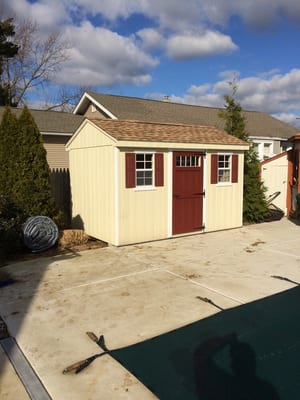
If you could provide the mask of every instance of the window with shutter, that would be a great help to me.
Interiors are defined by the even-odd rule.
[[[156,153],[155,156],[155,186],[164,186],[164,157],[163,153]]]
[[[211,157],[211,184],[217,184],[218,182],[218,155],[216,154],[212,154]]]
[[[235,154],[231,156],[232,160],[232,177],[231,179],[232,183],[237,183],[238,181],[238,156],[239,155]]]
[[[163,186],[164,184],[164,158],[163,153],[139,153],[126,153],[125,157],[126,167],[125,166],[126,173],[126,188],[144,187]]]
[[[131,188],[135,187],[136,184],[135,179],[135,153],[126,153],[125,157],[125,161],[126,179],[125,178],[126,184],[126,188]]]
[[[238,154],[232,154],[234,155],[224,153],[222,154],[211,154],[211,184],[219,184],[238,183]]]

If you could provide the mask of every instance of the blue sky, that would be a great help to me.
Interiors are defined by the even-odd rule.
[[[105,0],[4,0],[5,14],[37,20],[43,36],[58,29],[69,44],[69,60],[54,78],[52,87],[81,85],[88,86],[95,91],[122,95],[161,99],[166,95],[173,101],[210,106],[222,106],[224,94],[232,93],[228,82],[237,77],[237,98],[244,109],[264,111],[292,124],[300,123],[296,118],[300,115],[300,0]]]

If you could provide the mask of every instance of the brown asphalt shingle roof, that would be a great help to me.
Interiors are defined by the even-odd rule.
[[[89,95],[102,105],[119,119],[124,120],[136,120],[150,122],[188,124],[215,126],[220,129],[224,129],[224,122],[219,116],[220,108],[216,108],[192,105],[130,97],[88,92]],[[246,118],[246,128],[249,136],[289,138],[299,133],[298,129],[275,118],[265,113],[254,111],[243,111]]]
[[[33,110],[29,110],[33,117],[41,133],[55,133],[68,134],[72,135],[76,130],[84,119],[84,117],[79,115],[75,115],[71,113],[61,112],[55,111],[37,110]],[[14,108],[10,109],[19,117],[23,109]],[[6,107],[0,107],[0,122],[3,114]]]
[[[243,145],[246,145],[247,143],[214,127],[208,126],[173,124],[152,123],[136,121],[119,120],[91,119],[89,120],[102,129],[108,134],[119,141],[131,141],[154,142],[184,143],[207,144]]]

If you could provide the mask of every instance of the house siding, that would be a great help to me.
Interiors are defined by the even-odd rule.
[[[241,151],[238,158],[238,182],[226,185],[214,184],[210,184],[210,174],[206,173],[205,182],[206,191],[205,198],[206,205],[205,220],[205,228],[206,232],[235,228],[242,226],[243,194],[243,164],[244,156]],[[208,171],[211,171],[211,166],[212,154],[207,153],[207,166]]]
[[[67,151],[65,150],[65,146],[67,142],[70,138],[69,136],[49,135],[43,135],[43,140],[46,151],[46,155],[48,164],[51,169],[65,169],[69,168],[69,157]]]
[[[114,243],[114,169],[114,148],[111,141],[97,129],[90,125],[85,125],[78,136],[73,140],[70,146],[68,146],[70,162],[70,176],[72,199],[72,218],[76,228],[80,226],[91,236],[103,240],[110,243]]]
[[[148,190],[133,188],[126,188],[125,176],[126,178],[125,161],[126,152],[134,151],[138,149],[125,149],[119,152],[119,245],[162,239],[168,237],[168,185],[167,168],[164,168],[164,186],[158,186]],[[168,160],[168,153],[164,151],[164,166],[167,166]],[[153,152],[157,151],[161,152],[161,149],[153,149]]]
[[[90,119],[101,118],[107,119],[108,118],[98,107],[94,106],[94,108],[92,104],[89,104],[88,108],[87,109],[84,114],[85,117]]]

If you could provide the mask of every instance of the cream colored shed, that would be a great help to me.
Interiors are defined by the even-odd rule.
[[[115,120],[85,120],[81,125],[65,147],[69,153],[72,205],[72,214],[74,221],[80,221],[87,234],[116,246],[168,238],[180,235],[234,228],[242,226],[243,166],[244,151],[248,149],[248,144],[214,127]]]

